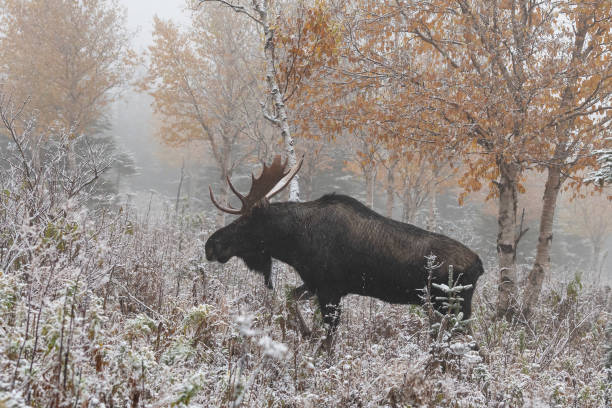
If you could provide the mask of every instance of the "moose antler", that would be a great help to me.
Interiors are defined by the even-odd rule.
[[[262,202],[266,202],[285,188],[301,168],[304,156],[302,156],[297,164],[291,169],[286,172],[287,160],[281,163],[281,155],[276,155],[270,167],[264,163],[261,175],[257,178],[252,174],[252,183],[249,192],[246,196],[242,195],[233,185],[229,177],[227,177],[228,184],[233,193],[239,198],[242,204],[241,209],[235,209],[229,206],[221,206],[215,199],[211,188],[209,185],[210,198],[214,205],[220,210],[227,213],[239,215],[247,213],[255,206]]]

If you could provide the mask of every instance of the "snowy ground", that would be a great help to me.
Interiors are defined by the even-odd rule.
[[[302,302],[299,307],[315,334],[307,340],[300,336],[285,301],[286,288],[300,284],[296,275],[275,264],[275,291],[265,289],[262,277],[246,270],[241,261],[235,259],[222,267],[203,260],[203,244],[212,229],[207,219],[196,216],[177,216],[170,204],[166,210],[140,214],[127,207],[89,214],[75,204],[65,206],[65,215],[51,223],[27,225],[6,222],[5,234],[10,233],[24,249],[0,279],[0,407],[26,406],[145,407],[179,406],[308,407],[546,407],[551,406],[604,407],[610,400],[609,372],[605,369],[606,341],[605,325],[610,321],[610,292],[574,281],[547,288],[534,317],[526,324],[513,324],[493,319],[496,294],[495,273],[489,270],[481,279],[474,301],[473,339],[461,334],[442,345],[434,345],[423,308],[388,304],[368,298],[352,296],[343,299],[341,323],[331,354],[319,349],[324,331],[313,301]],[[472,340],[480,346],[477,353],[464,346]],[[4,211],[19,211],[8,204]]]

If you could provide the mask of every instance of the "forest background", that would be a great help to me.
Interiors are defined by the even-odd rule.
[[[131,11],[112,1],[8,0],[1,2],[3,29],[0,44],[2,84],[0,105],[6,138],[2,138],[5,195],[2,266],[22,310],[7,325],[26,329],[9,344],[21,351],[7,354],[14,376],[4,380],[14,392],[16,383],[22,384],[26,401],[43,395],[32,390],[32,369],[36,361],[39,326],[29,319],[50,312],[27,299],[48,292],[25,278],[38,268],[45,269],[63,257],[39,257],[30,248],[57,238],[56,252],[66,252],[65,234],[78,241],[80,223],[69,215],[87,207],[91,214],[134,211],[137,220],[122,219],[129,225],[175,217],[159,227],[173,230],[179,238],[165,249],[196,252],[207,230],[228,221],[209,204],[207,191],[209,183],[227,200],[226,176],[244,190],[256,165],[278,153],[307,155],[299,180],[299,197],[304,201],[332,191],[352,195],[382,214],[452,236],[476,250],[486,263],[487,282],[481,296],[483,326],[489,321],[532,328],[533,353],[548,353],[538,329],[543,307],[551,302],[562,309],[586,286],[598,295],[582,293],[585,307],[596,310],[598,296],[610,297],[612,228],[609,179],[610,143],[609,132],[612,67],[610,48],[612,13],[609,1],[530,2],[526,1],[466,2],[374,1],[252,2],[190,1],[173,20],[161,11],[140,29],[151,30],[151,41],[133,42],[138,36],[127,24]],[[123,287],[111,277],[119,262],[105,272],[97,272],[85,294],[111,299],[126,318],[154,319],[144,326],[161,335],[168,293],[182,294],[191,281],[198,282],[193,268],[160,271],[155,284],[139,293],[140,280],[133,277]],[[601,314],[590,311],[556,343],[569,347],[584,326],[596,331],[606,326]],[[55,397],[67,398],[67,369],[78,372],[65,356],[53,370],[65,382]],[[207,265],[203,277],[231,285],[220,272]],[[30,227],[40,221],[40,235],[14,222],[28,216]],[[240,401],[230,377],[230,392],[221,398],[227,403]],[[191,297],[204,296],[211,289],[193,284]],[[19,372],[22,355],[30,357],[29,374]],[[95,354],[95,372],[103,371],[105,359]],[[131,270],[122,263],[121,273],[137,275],[138,262]],[[64,310],[70,296],[54,294],[48,301],[64,300]],[[286,272],[277,271],[277,282],[291,281]],[[250,366],[254,381],[261,381],[256,366]],[[297,199],[298,191],[295,185],[287,198]],[[81,303],[73,291],[71,307]],[[592,388],[597,376],[582,382]],[[73,377],[72,391],[81,389]],[[184,239],[197,236],[188,246]],[[135,384],[127,394],[134,398]]]

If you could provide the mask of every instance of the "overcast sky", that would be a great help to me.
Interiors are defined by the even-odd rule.
[[[156,15],[165,19],[171,19],[178,23],[187,21],[187,15],[184,11],[185,7],[185,0],[119,0],[120,4],[127,9],[127,22],[129,31],[138,31],[133,44],[135,49],[139,51],[151,43],[151,37],[153,20],[153,16]]]

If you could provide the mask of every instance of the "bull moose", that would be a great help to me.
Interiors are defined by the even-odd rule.
[[[270,199],[286,187],[301,167],[303,158],[291,170],[286,170],[287,162],[282,163],[277,155],[270,166],[265,165],[259,178],[252,175],[252,184],[246,197],[239,193],[228,178],[229,187],[242,203],[241,209],[220,205],[209,188],[211,201],[221,211],[240,217],[213,233],[205,244],[206,260],[224,263],[234,256],[241,258],[250,269],[263,274],[267,286],[271,288],[271,259],[274,258],[292,266],[304,282],[303,288],[316,295],[324,321],[328,326],[330,339],[338,324],[340,311],[339,304],[342,297],[348,294],[355,294],[374,297],[390,303],[405,304],[421,304],[422,300],[420,290],[427,285],[426,256],[434,253],[445,266],[434,271],[433,282],[448,283],[448,265],[452,265],[461,285],[473,285],[463,295],[463,316],[465,320],[471,316],[471,300],[477,279],[484,271],[479,256],[461,243],[448,237],[384,217],[349,196],[329,194],[311,202],[288,202],[270,203]]]

